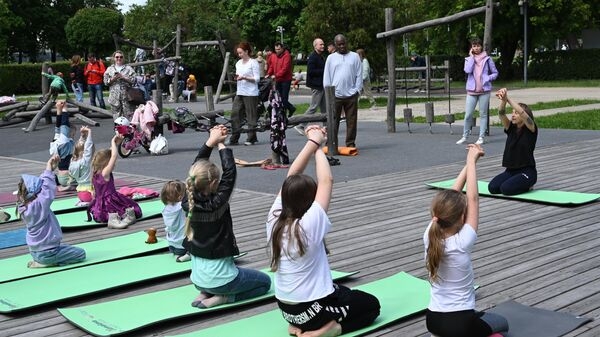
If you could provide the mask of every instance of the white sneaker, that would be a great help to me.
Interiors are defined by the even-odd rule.
[[[484,143],[484,139],[483,137],[479,137],[477,141],[476,140],[475,144],[480,145]]]
[[[465,143],[467,140],[467,138],[465,137],[463,137],[457,141],[456,144],[460,145],[461,144]]]
[[[294,129],[301,135],[304,136],[305,134],[304,128],[300,125],[296,125],[295,127],[294,125]]]
[[[420,91],[420,89],[416,89],[415,91],[414,89],[414,93],[419,93]]]

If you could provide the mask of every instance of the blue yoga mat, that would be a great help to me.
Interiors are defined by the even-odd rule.
[[[22,228],[18,229],[0,232],[0,249],[8,248],[13,247],[24,245],[26,244],[26,229]]]

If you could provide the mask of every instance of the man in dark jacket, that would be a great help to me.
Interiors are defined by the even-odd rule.
[[[314,51],[309,56],[307,62],[307,73],[306,86],[310,88],[312,96],[311,103],[308,109],[305,113],[305,115],[313,115],[319,107],[321,113],[326,113],[326,108],[323,83],[323,74],[325,66],[325,59],[324,54],[325,46],[324,41],[320,38],[316,38],[313,42]],[[305,124],[301,125],[298,125],[294,127],[297,132],[304,136],[304,128]]]

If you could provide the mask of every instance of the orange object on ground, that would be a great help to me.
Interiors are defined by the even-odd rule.
[[[358,155],[358,148],[352,147],[338,147],[338,153],[339,155],[350,156],[354,156]],[[328,147],[323,147],[323,150],[326,155],[328,154]]]

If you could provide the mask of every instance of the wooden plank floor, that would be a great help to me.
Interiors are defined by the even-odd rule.
[[[473,258],[477,284],[482,286],[477,292],[477,309],[486,309],[509,298],[536,307],[582,315],[595,319],[566,336],[600,336],[600,278],[600,209],[598,202],[576,207],[562,207],[482,197],[480,231]],[[422,237],[429,218],[429,204],[435,191],[424,187],[425,182],[454,178],[463,164],[456,163],[412,171],[393,173],[335,184],[330,214],[334,226],[327,240],[331,253],[330,259],[332,268],[344,271],[360,271],[360,275],[344,283],[351,287],[402,271],[425,278]],[[189,283],[188,275],[181,275],[46,306],[16,315],[0,315],[0,336],[88,336],[85,332],[68,323],[54,308],[91,304],[177,286]],[[596,193],[600,192],[600,143],[594,140],[536,149],[536,157],[539,171],[538,188]],[[265,218],[274,196],[250,191],[237,190],[232,199],[231,206],[235,229],[240,249],[250,253],[239,262],[246,267],[264,268],[268,263],[265,238]],[[156,324],[129,335],[134,336],[160,336],[191,331],[277,308],[272,300],[232,311]],[[0,192],[12,191],[21,172],[35,173],[43,168],[43,164],[0,157]],[[140,230],[153,226],[161,228],[161,218],[141,222],[123,231],[100,228],[65,232],[65,241],[71,243],[94,240]],[[401,321],[368,336],[427,336],[422,314]],[[478,178],[488,180],[499,172],[501,156],[481,158]],[[143,181],[145,186],[160,190],[164,180],[119,174],[118,178]],[[25,246],[0,250],[0,258],[27,253]],[[1,230],[18,228],[21,223],[1,224]],[[156,310],[163,310],[158,302]]]

